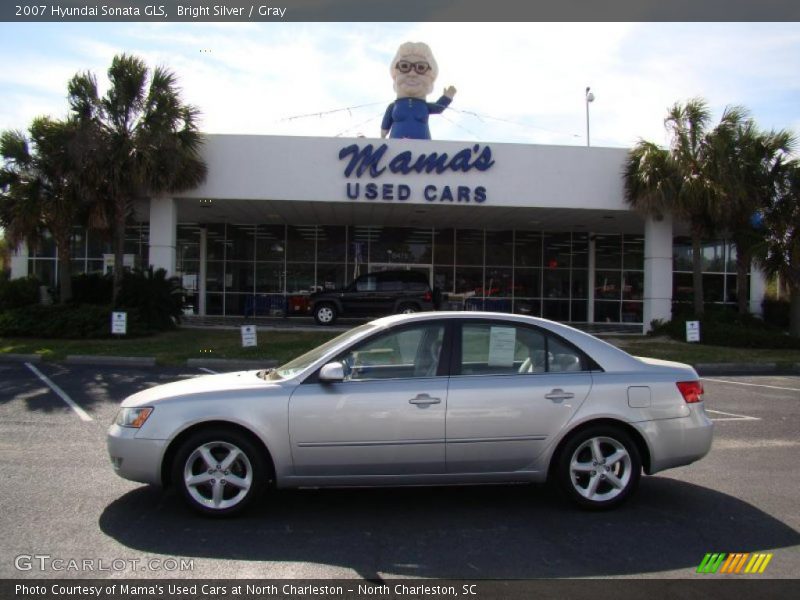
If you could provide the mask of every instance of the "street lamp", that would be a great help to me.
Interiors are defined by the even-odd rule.
[[[589,86],[587,86],[585,91],[586,107],[586,144],[588,148],[590,145],[590,137],[589,114],[589,104],[594,101],[595,97],[591,91]]]

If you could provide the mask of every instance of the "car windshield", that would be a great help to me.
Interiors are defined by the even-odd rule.
[[[268,376],[270,380],[275,380],[289,378],[302,371],[318,360],[328,352],[331,348],[344,343],[359,336],[364,332],[373,329],[375,325],[368,323],[345,332],[340,335],[309,351],[279,367],[271,371]]]

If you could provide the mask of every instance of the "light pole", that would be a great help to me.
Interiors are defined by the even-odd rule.
[[[594,101],[595,97],[591,91],[589,86],[587,86],[585,91],[586,107],[586,144],[588,148],[590,145],[590,136],[589,113],[589,104]]]

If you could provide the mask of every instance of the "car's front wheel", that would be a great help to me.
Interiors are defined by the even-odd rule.
[[[563,447],[557,459],[556,470],[557,482],[565,494],[581,507],[592,509],[609,509],[617,506],[626,500],[635,490],[641,477],[641,461],[640,454],[636,445],[627,433],[620,428],[612,426],[601,425],[587,428],[574,434]]]
[[[327,303],[318,304],[314,309],[314,317],[316,322],[321,325],[331,325],[336,320],[337,312],[334,305]]]
[[[268,478],[264,456],[250,438],[236,431],[224,429],[207,429],[190,436],[177,451],[173,465],[173,480],[180,490],[182,497],[194,509],[209,516],[230,516],[245,510],[263,491]]]

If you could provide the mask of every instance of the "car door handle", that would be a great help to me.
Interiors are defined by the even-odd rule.
[[[437,404],[441,403],[441,398],[432,397],[425,393],[422,393],[413,398],[409,400],[409,403],[420,406],[428,406],[433,404]]]
[[[554,401],[558,401],[575,398],[573,393],[565,392],[561,389],[557,388],[552,390],[547,394],[545,394],[545,398]]]

